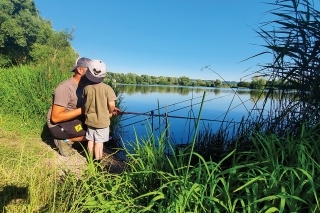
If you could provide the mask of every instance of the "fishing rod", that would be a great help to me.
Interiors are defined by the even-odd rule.
[[[143,115],[145,115],[151,117],[163,117],[174,118],[178,118],[191,120],[195,120],[198,118],[186,117],[182,116],[178,116],[168,115],[168,113],[160,114],[154,114],[154,113],[152,110],[151,113],[144,113],[134,112],[122,111],[118,113],[119,115],[126,114]],[[199,120],[208,121],[223,122],[221,123],[225,122],[234,123],[240,123],[238,122],[228,121],[224,121],[213,119],[209,119],[201,118]]]
[[[170,115],[168,114],[186,108],[188,108],[199,104],[202,102],[196,103],[192,103],[192,101],[198,98],[203,97],[201,96],[197,97],[193,97],[193,89],[192,92],[192,98],[171,104],[157,109],[159,111],[160,109],[167,108],[170,106],[175,106],[179,104],[184,102],[191,101],[191,105],[172,110],[163,114],[154,114],[154,110],[144,113],[134,112],[122,111],[118,112],[118,115],[126,115],[124,114],[131,115],[136,115],[134,116],[128,117],[122,120],[123,121],[139,116],[144,115],[152,118],[152,127],[153,125],[153,117],[175,118],[191,120],[195,120],[199,119],[195,117],[176,116]],[[198,120],[203,121],[207,121],[214,122],[239,124],[240,122],[222,120],[214,119],[201,118]],[[228,94],[226,95],[212,98],[203,102],[205,102],[214,101],[212,100],[220,99],[224,97],[232,95],[233,94]],[[144,119],[142,120],[133,122],[133,123],[124,126],[127,126],[146,121],[149,119]],[[221,117],[223,114],[227,114],[228,113],[224,113],[221,115],[217,117]],[[234,108],[239,107],[240,103],[238,106],[232,108]],[[168,122],[167,118],[165,122]]]
[[[175,106],[180,104],[181,103],[188,101],[191,101],[196,98],[190,98],[192,99],[188,99],[183,101],[178,102],[162,107],[158,108],[160,109],[152,110],[148,111],[150,112],[158,110],[159,111],[161,109],[167,108],[171,106]],[[201,104],[201,102],[197,102],[199,103],[193,103],[190,105],[186,106],[176,109],[170,111],[167,113],[171,113],[182,109],[189,108]],[[128,113],[126,114],[131,114],[136,116],[129,117],[123,120],[123,121],[128,120],[132,118],[136,117],[140,115],[149,115],[147,116],[151,115],[147,113],[139,113],[137,114],[133,112],[132,113]],[[222,98],[228,96],[230,96],[230,94],[226,95],[220,97],[217,97],[203,101],[206,102],[207,102]],[[219,118],[221,116],[220,114]]]

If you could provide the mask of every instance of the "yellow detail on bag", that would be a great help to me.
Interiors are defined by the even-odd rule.
[[[81,124],[79,124],[74,127],[76,131],[77,132],[81,131],[83,129]]]

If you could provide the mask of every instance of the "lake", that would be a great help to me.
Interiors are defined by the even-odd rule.
[[[211,128],[213,132],[219,129],[223,120],[225,125],[229,121],[230,128],[238,123],[244,117],[248,117],[250,111],[250,116],[254,117],[258,116],[261,112],[266,93],[259,90],[223,88],[197,87],[165,86],[135,85],[117,85],[117,87],[122,93],[123,101],[120,109],[126,113],[122,117],[122,125],[125,133],[122,135],[123,141],[131,141],[135,139],[135,131],[139,137],[146,135],[147,131],[153,131],[157,136],[169,126],[168,136],[176,143],[186,143],[192,140],[194,132],[194,125],[198,117],[204,93],[206,93],[204,99],[200,118],[199,129],[207,128]],[[268,115],[269,103],[267,102],[263,111],[264,115]],[[167,112],[168,119],[164,118]]]

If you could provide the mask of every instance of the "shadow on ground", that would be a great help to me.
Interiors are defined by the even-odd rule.
[[[126,156],[125,151],[121,150],[122,147],[119,146],[120,143],[116,140],[115,139],[111,139],[111,140],[105,143],[104,144],[104,150],[103,148],[104,156],[102,162],[105,169],[107,171],[111,173],[120,173],[124,171],[125,166]],[[42,141],[58,153],[60,152],[54,142],[54,139],[51,134],[46,124],[46,122],[43,126],[43,131],[42,129],[41,137]],[[78,152],[79,154],[85,158],[87,158],[86,152],[87,142],[77,142],[72,145],[72,148]]]
[[[5,209],[5,207],[9,204],[17,204],[26,203],[28,200],[28,188],[26,187],[8,186],[6,186],[1,189],[0,187],[0,211],[7,212]]]

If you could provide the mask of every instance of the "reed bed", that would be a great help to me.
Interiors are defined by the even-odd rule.
[[[284,0],[269,4],[275,8],[269,12],[275,19],[263,23],[257,32],[265,42],[266,51],[259,54],[270,54],[273,58],[273,62],[268,64],[261,65],[261,70],[253,74],[267,77],[270,82],[281,81],[282,85],[280,92],[285,96],[288,89],[295,88],[295,97],[288,102],[283,99],[279,102],[275,102],[272,109],[276,113],[270,114],[269,119],[264,122],[268,124],[267,130],[275,132],[279,135],[285,135],[288,129],[298,136],[301,131],[302,123],[307,128],[315,125],[319,119],[319,95],[318,91],[320,84],[319,61],[320,45],[319,47],[320,23],[320,13],[315,6],[318,2],[307,0],[297,1]],[[271,99],[274,91],[270,90],[268,95]]]
[[[44,212],[53,212],[53,210],[60,212],[318,212],[320,207],[319,198],[319,191],[320,187],[319,180],[320,171],[319,158],[319,147],[317,143],[319,135],[310,130],[302,132],[299,139],[293,137],[289,135],[282,139],[272,134],[268,135],[254,134],[252,138],[253,146],[245,151],[232,150],[219,161],[207,161],[199,154],[186,149],[181,150],[175,155],[166,155],[165,147],[169,145],[164,133],[157,139],[152,134],[145,137],[139,137],[126,148],[127,154],[127,169],[122,174],[112,174],[107,171],[101,172],[98,167],[91,162],[85,174],[80,180],[71,174],[67,175],[62,181],[57,182],[54,188],[57,189],[53,200],[48,203]],[[191,155],[197,163],[188,163]],[[228,161],[228,166],[224,163]]]
[[[5,68],[0,69],[0,76],[1,82],[0,86],[1,92],[0,96],[1,104],[1,109],[3,113],[8,113],[18,115],[24,118],[33,118],[40,120],[46,117],[46,113],[51,103],[54,88],[62,81],[71,76],[70,72],[63,71],[42,66],[35,67],[30,65],[26,66],[22,66],[3,69]]]
[[[295,1],[290,0],[274,1],[266,4],[274,8],[267,12],[273,17],[273,20],[261,23],[261,27],[255,32],[264,40],[265,44],[260,44],[266,50],[245,60],[267,54],[272,55],[273,61],[267,64],[260,64],[261,69],[248,74],[243,78],[260,77],[265,77],[271,84],[270,89],[267,90],[264,99],[264,105],[260,108],[255,108],[252,110],[248,111],[248,116],[241,121],[239,125],[234,126],[229,123],[222,125],[218,132],[211,132],[210,128],[199,133],[197,151],[208,159],[217,157],[216,153],[222,153],[228,148],[246,149],[252,145],[252,133],[273,134],[280,138],[286,137],[289,130],[293,137],[299,138],[302,131],[309,128],[313,129],[318,124],[320,112],[319,91],[320,83],[319,60],[320,52],[319,39],[320,13],[315,6],[317,3],[309,0]],[[234,98],[238,98],[236,89],[234,91]],[[263,112],[268,112],[266,117]],[[209,67],[204,68],[213,71]],[[254,116],[255,112],[261,112]],[[281,87],[276,85],[280,83]]]

